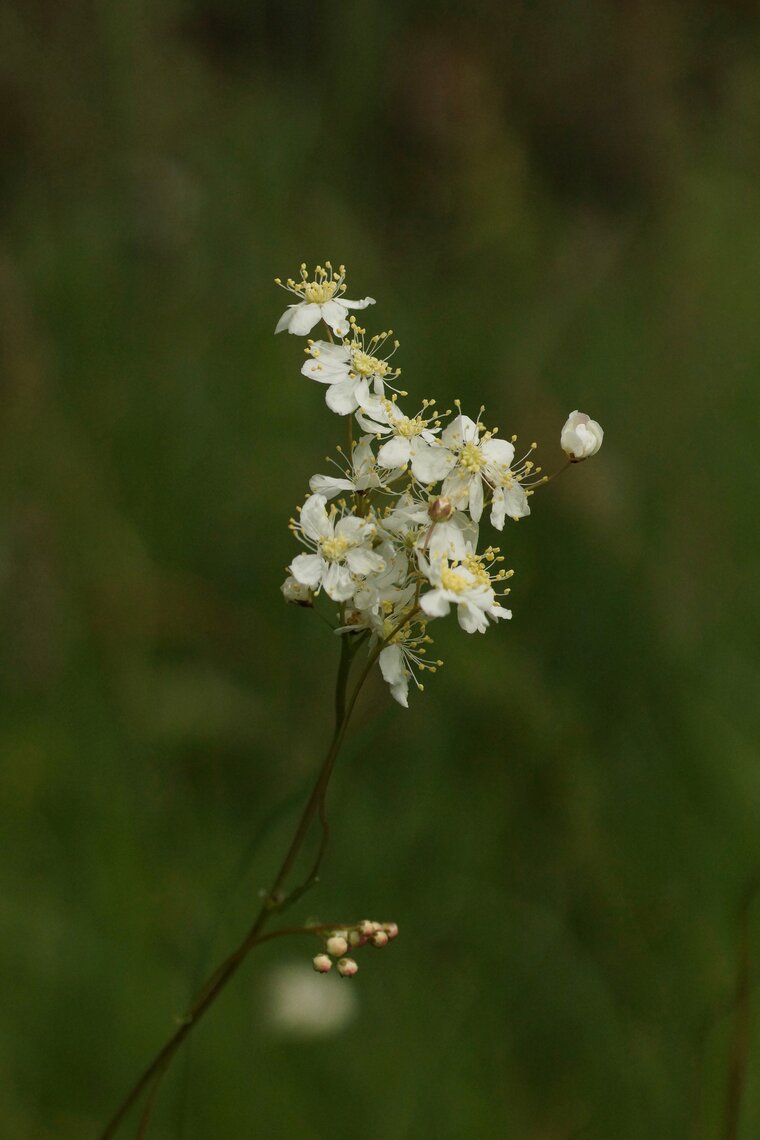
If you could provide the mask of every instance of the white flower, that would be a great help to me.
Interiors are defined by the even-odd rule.
[[[349,333],[348,309],[363,309],[374,302],[373,298],[367,297],[359,301],[351,301],[344,297],[345,266],[339,266],[337,278],[329,261],[323,266],[317,266],[311,281],[305,263],[300,266],[300,281],[296,282],[291,278],[283,285],[281,279],[275,279],[277,283],[298,297],[298,303],[289,306],[276,325],[275,334],[285,330],[296,335],[307,335],[321,319],[341,338]]]
[[[356,585],[352,601],[356,612],[351,615],[353,627],[370,628],[382,633],[386,614],[401,612],[414,594],[414,582],[410,581],[411,570],[407,551],[396,550],[390,542],[382,542],[375,552],[382,558],[384,565],[382,569],[366,576]]]
[[[441,438],[442,445],[455,457],[456,465],[443,483],[442,494],[451,499],[455,506],[468,509],[473,520],[478,522],[482,514],[484,501],[484,483],[492,489],[491,523],[497,529],[503,529],[505,517],[520,518],[530,513],[526,492],[520,482],[521,471],[513,471],[514,447],[512,442],[495,438],[490,431],[480,436],[481,425],[460,413],[445,430]]]
[[[580,461],[590,457],[597,453],[602,445],[604,433],[599,423],[593,420],[586,414],[576,410],[571,413],[562,429],[560,442],[563,451],[574,461]]]
[[[511,618],[511,612],[500,606],[496,600],[490,577],[478,558],[470,555],[462,564],[449,565],[447,559],[436,559],[431,561],[427,570],[427,576],[433,588],[420,598],[420,607],[431,618],[445,616],[449,613],[451,604],[456,604],[459,625],[466,633],[485,632],[488,627],[488,617],[495,621],[499,619]]]
[[[414,618],[404,621],[409,611],[408,598],[404,605],[386,613],[383,623],[382,635],[387,641],[379,655],[379,664],[383,678],[389,684],[392,697],[404,707],[408,707],[408,688],[411,680],[420,692],[424,688],[416,673],[434,672],[444,663],[440,660],[432,661],[427,659],[426,651],[432,640],[426,633],[426,619]]]
[[[397,377],[399,372],[387,363],[397,345],[396,341],[386,356],[378,355],[390,333],[377,334],[365,345],[363,332],[352,322],[353,338],[338,345],[323,341],[310,341],[306,351],[312,357],[302,365],[302,374],[328,386],[324,397],[328,407],[339,415],[347,415],[361,408],[370,408],[374,397],[384,397],[384,380]]]
[[[438,482],[448,474],[456,462],[455,456],[440,444],[436,437],[440,429],[440,423],[436,418],[433,402],[423,401],[422,411],[412,418],[402,413],[395,400],[384,399],[376,402],[367,416],[359,417],[362,425],[380,435],[391,436],[378,450],[378,464],[386,469],[403,471],[410,465],[414,478],[425,486]]]
[[[365,435],[355,444],[352,456],[352,471],[347,470],[344,477],[331,476],[318,474],[312,477],[309,484],[312,491],[323,495],[328,501],[345,490],[353,493],[366,491],[383,485],[377,469],[375,458],[371,448],[371,437]]]
[[[304,503],[297,528],[304,543],[314,548],[315,553],[298,555],[288,568],[295,580],[313,591],[323,588],[330,598],[336,601],[346,601],[352,596],[356,585],[353,575],[362,576],[384,568],[383,558],[372,550],[371,543],[377,528],[373,523],[350,514],[340,517],[333,506],[329,514],[325,508],[325,497],[315,493]]]

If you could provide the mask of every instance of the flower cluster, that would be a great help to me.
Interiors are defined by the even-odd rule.
[[[358,971],[359,967],[354,959],[346,956],[349,949],[356,950],[367,944],[381,949],[398,936],[398,925],[394,922],[382,923],[370,920],[364,920],[352,926],[327,931],[325,935],[324,950],[313,958],[312,963],[315,970],[319,973],[328,973],[332,969],[333,959],[337,959],[336,970],[343,977],[353,977]]]
[[[347,311],[375,304],[371,296],[357,302],[346,299],[345,266],[335,271],[329,262],[311,272],[302,264],[299,280],[275,281],[298,299],[281,317],[275,329],[305,336],[322,320],[326,339],[307,339],[302,375],[325,386],[326,406],[347,422],[346,443],[338,448],[332,472],[311,477],[310,493],[289,526],[305,550],[293,558],[282,591],[287,600],[310,608],[323,595],[338,606],[335,628],[340,637],[363,635],[395,700],[407,707],[410,680],[422,691],[421,674],[434,671],[443,663],[429,658],[429,623],[455,609],[459,625],[466,633],[484,633],[492,623],[511,618],[511,611],[502,604],[512,572],[504,567],[500,548],[489,543],[479,553],[481,521],[485,512],[494,530],[503,531],[507,519],[518,520],[530,514],[530,499],[537,486],[548,481],[534,461],[535,442],[519,455],[516,436],[506,439],[482,421],[483,409],[472,419],[456,400],[454,410],[439,411],[434,399],[423,399],[413,411],[401,407],[408,394],[397,386],[401,370],[390,361],[400,346],[391,329],[369,335]],[[574,411],[561,432],[561,446],[573,463],[589,457],[601,447],[602,429],[585,414]]]

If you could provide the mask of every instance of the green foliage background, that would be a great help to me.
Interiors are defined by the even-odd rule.
[[[197,0],[7,0],[0,9],[2,480],[0,591],[4,704],[0,777],[0,1134],[16,1140],[93,1137],[214,963],[238,940],[277,861],[326,739],[336,648],[324,626],[281,604],[278,585],[294,549],[284,523],[337,439],[320,391],[299,377],[301,341],[271,335],[284,300],[270,281],[326,257],[349,265],[351,293],[379,298],[371,320],[398,333],[406,384],[415,395],[480,403],[504,432],[539,441],[547,469],[559,458],[557,431],[571,408],[588,409],[607,429],[603,452],[535,498],[533,516],[505,533],[515,620],[481,639],[441,628],[439,644],[447,663],[407,713],[391,706],[381,682],[368,692],[331,790],[332,844],[323,883],[294,917],[394,917],[403,933],[392,949],[361,961],[358,1019],[336,1036],[307,1042],[277,1036],[261,1012],[271,967],[315,952],[304,942],[261,948],[198,1032],[166,1087],[152,1135],[156,1140],[361,1135],[371,1140],[724,1138],[741,902],[759,872],[757,436],[760,425],[760,20],[752,3],[568,0],[460,5],[363,0],[351,5]],[[760,1136],[760,1028],[749,1050],[739,1138]]]

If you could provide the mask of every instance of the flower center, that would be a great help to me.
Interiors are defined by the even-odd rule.
[[[464,559],[463,564],[476,579],[476,584],[490,587],[491,581],[489,574],[483,565],[479,556],[471,554]]]
[[[323,556],[327,561],[336,562],[341,560],[351,545],[349,541],[346,537],[340,536],[323,538],[320,543],[320,548]]]
[[[460,574],[457,569],[449,568],[444,568],[441,572],[441,584],[444,589],[456,594],[460,594],[471,588],[471,583]]]
[[[295,287],[303,292],[305,300],[311,303],[323,304],[330,300],[334,296],[339,282],[332,280],[316,281],[300,283]]]
[[[485,463],[484,457],[480,448],[475,442],[469,441],[464,446],[461,453],[460,460],[462,467],[472,474],[478,474]]]
[[[359,350],[352,353],[352,368],[358,375],[366,377],[373,375],[378,375],[383,376],[388,372],[389,368],[386,362],[363,351]]]
[[[396,433],[406,439],[411,439],[420,435],[425,427],[425,423],[418,417],[411,419],[404,416],[394,425]]]

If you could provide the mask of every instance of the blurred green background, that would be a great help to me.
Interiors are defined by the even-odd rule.
[[[760,419],[760,11],[749,0],[434,4],[363,0],[351,5],[239,0],[5,0],[0,10],[2,509],[0,520],[3,709],[0,779],[0,1134],[13,1140],[94,1137],[214,963],[239,940],[280,857],[326,739],[337,645],[313,615],[281,604],[282,569],[295,552],[285,522],[339,436],[319,390],[299,375],[302,341],[271,333],[284,304],[271,279],[326,258],[349,265],[349,296],[375,295],[369,328],[394,327],[410,392],[486,408],[505,433],[538,440],[547,469],[559,461],[558,430],[570,409],[588,410],[607,430],[602,453],[535,497],[533,517],[505,531],[515,619],[480,639],[441,623],[436,639],[447,666],[401,711],[378,679],[368,689],[331,791],[332,842],[322,884],[293,911],[293,919],[395,918],[403,933],[386,952],[365,951],[352,986],[354,1019],[312,1038],[276,1021],[267,1003],[282,964],[307,963],[316,948],[304,939],[260,948],[198,1031],[167,1082],[151,1134],[157,1140],[269,1137],[465,1140],[751,1140],[760,1134],[760,1023],[745,1050],[736,1031],[736,984],[750,982],[739,1016],[755,1015],[754,975],[737,971],[743,921],[750,947],[760,941],[760,906],[741,907],[759,871],[757,439]],[[726,1111],[730,1056],[737,1051],[741,1115],[735,1130]]]

